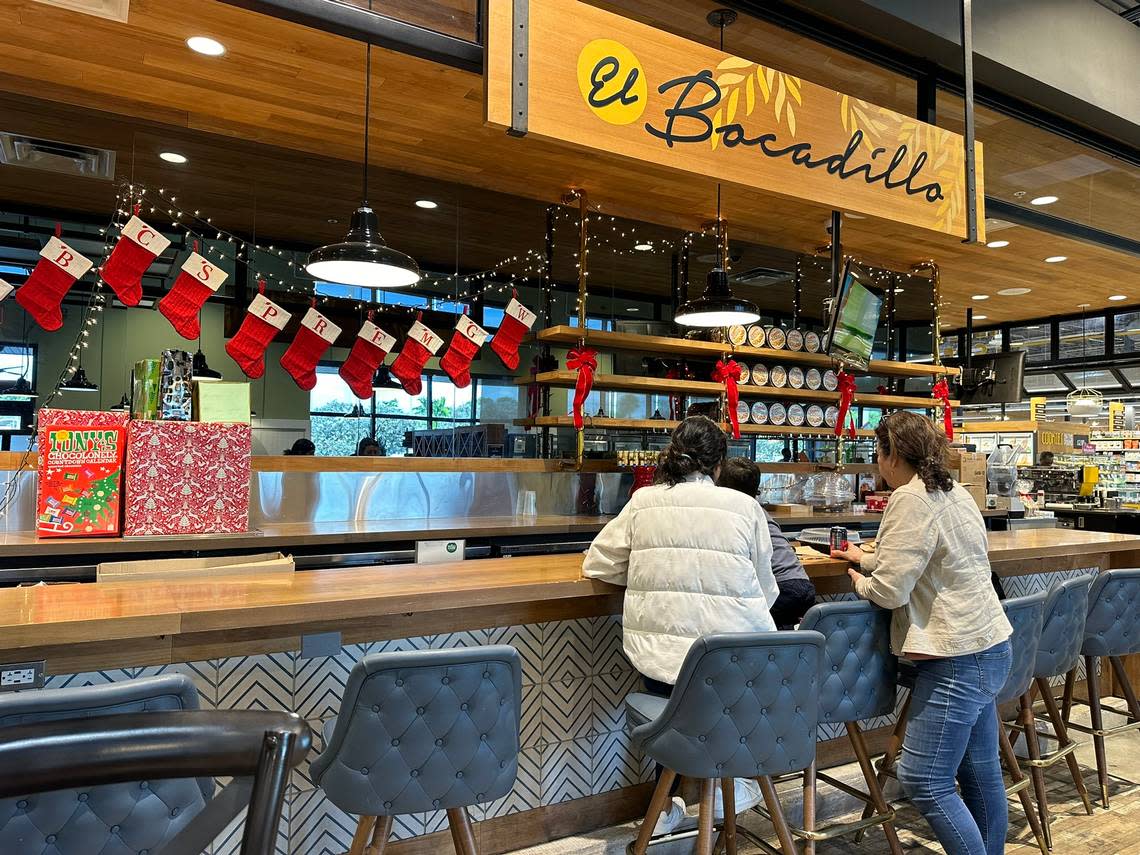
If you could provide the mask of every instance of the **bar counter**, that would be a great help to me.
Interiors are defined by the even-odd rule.
[[[319,732],[322,723],[338,713],[340,697],[353,664],[371,652],[508,643],[520,650],[524,665],[523,726],[518,784],[511,795],[476,812],[482,853],[505,852],[557,836],[623,821],[643,813],[653,772],[624,732],[624,696],[638,687],[640,679],[622,653],[620,616],[622,589],[580,576],[580,554],[474,560],[434,565],[395,565],[240,576],[172,582],[128,581],[0,589],[0,663],[45,660],[49,687],[98,683],[176,670],[193,677],[205,705],[223,708],[282,708],[296,710]],[[1055,576],[1140,565],[1140,538],[1119,534],[1042,529],[990,533],[990,558],[1011,597],[1041,589]],[[289,851],[313,851],[310,819],[321,826],[328,851],[346,851],[354,822],[327,802],[302,768],[294,773],[295,790],[287,809],[306,817],[304,837],[289,841]],[[396,853],[427,853],[445,850],[442,815],[427,814],[398,827]],[[850,593],[845,563],[822,556],[804,563],[822,596]],[[836,727],[820,725],[819,761],[824,766],[846,760],[846,742]],[[893,716],[866,723],[872,748],[883,738]]]

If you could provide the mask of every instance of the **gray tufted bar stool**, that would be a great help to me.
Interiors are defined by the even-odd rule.
[[[1090,574],[1055,583],[1048,591],[1043,610],[1043,626],[1034,667],[1033,684],[1041,698],[1058,743],[1058,750],[1042,756],[1037,730],[1031,690],[1020,695],[1020,723],[1026,739],[1030,770],[1046,844],[1052,849],[1051,822],[1045,785],[1044,770],[1063,759],[1067,763],[1073,782],[1088,814],[1092,815],[1092,807],[1075,754],[1077,744],[1070,740],[1049,681],[1076,668],[1084,636],[1089,590],[1095,576]]]
[[[93,852],[138,855],[157,851],[181,831],[202,810],[215,792],[212,777],[109,784],[0,799],[0,851],[6,855],[40,855],[47,852],[63,855],[87,855]],[[191,680],[180,673],[102,685],[59,689],[44,689],[0,695],[0,728],[71,719],[83,719],[117,714],[198,710],[198,692]]]
[[[793,832],[807,840],[805,855],[814,851],[814,842],[858,832],[874,825],[882,825],[890,852],[897,855],[902,852],[893,824],[894,813],[884,798],[859,721],[889,714],[894,711],[897,693],[897,660],[890,650],[890,612],[865,601],[839,601],[814,605],[802,618],[799,629],[819,631],[825,639],[819,706],[820,723],[843,723],[866,783],[867,792],[861,792],[823,773],[815,774],[814,765],[804,774],[804,828]],[[837,823],[823,829],[814,829],[816,790],[815,776],[867,804],[865,816],[857,822]]]
[[[1070,720],[1076,674],[1075,666],[1066,677],[1063,718],[1067,727],[1092,734],[1102,803],[1105,809],[1109,808],[1108,771],[1105,744],[1106,737],[1140,728],[1140,704],[1120,657],[1140,651],[1140,567],[1107,571],[1097,576],[1089,592],[1089,603],[1081,651],[1086,667],[1086,682],[1092,727]],[[1127,711],[1102,705],[1098,674],[1098,659],[1107,658],[1127,705]],[[1111,728],[1104,728],[1103,709],[1127,718],[1126,724]]]
[[[379,855],[386,848],[394,816],[445,809],[457,854],[476,855],[476,842],[466,807],[495,800],[510,792],[517,774],[522,665],[514,647],[502,646],[377,654],[365,657],[353,668],[344,692],[340,713],[328,733],[323,752],[311,764],[312,778],[338,808],[361,817],[349,855]]]
[[[1013,630],[1009,640],[1012,648],[1011,670],[1004,685],[996,697],[998,724],[999,749],[1013,783],[1006,788],[1007,796],[1017,795],[1042,854],[1048,855],[1049,849],[1038,814],[1034,810],[1027,790],[1033,781],[1024,775],[1001,716],[1001,705],[1020,701],[1029,691],[1033,681],[1043,624],[1044,609],[1048,591],[1041,591],[1035,594],[1003,601],[1002,606]]]
[[[626,697],[630,720],[638,723],[631,736],[649,758],[665,767],[632,850],[637,855],[644,855],[658,817],[669,799],[670,788],[677,775],[700,780],[700,806],[696,852],[703,855],[713,853],[714,788],[719,781],[724,801],[724,824],[721,835],[727,855],[737,855],[737,841],[734,778],[757,779],[779,840],[780,850],[757,840],[765,851],[792,855],[796,849],[771,777],[806,769],[814,763],[823,636],[814,631],[780,631],[775,632],[709,635],[696,641],[689,649],[669,700],[639,693]]]

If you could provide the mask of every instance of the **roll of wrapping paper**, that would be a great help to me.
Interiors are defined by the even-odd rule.
[[[131,417],[137,420],[156,420],[158,416],[158,407],[160,383],[160,361],[156,359],[144,359],[136,362],[132,374]]]

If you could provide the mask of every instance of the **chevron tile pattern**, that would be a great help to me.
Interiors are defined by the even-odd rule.
[[[543,683],[540,688],[542,721],[539,747],[544,749],[549,744],[588,736],[593,726],[592,682],[587,678],[573,679],[565,677],[560,681]]]
[[[500,799],[472,809],[472,819],[486,819],[518,813],[541,805],[541,789],[542,775],[541,752],[536,748],[524,748],[520,753],[518,760],[518,772],[515,784],[510,793]]]
[[[297,655],[293,651],[273,654],[230,658],[219,660],[218,667],[217,704],[219,709],[262,710],[286,710],[295,711],[294,698],[294,680]]]
[[[497,628],[489,630],[486,643],[490,645],[506,644],[512,646],[519,652],[522,665],[522,681],[524,685],[535,685],[543,682],[543,645],[548,624],[532,624]]]
[[[556,804],[592,795],[594,758],[592,741],[588,739],[573,739],[563,742],[553,743],[542,751],[542,762],[541,806]]]
[[[545,626],[542,651],[543,682],[559,682],[587,677],[591,674],[590,664],[594,649],[594,626],[590,619],[548,622]]]
[[[342,647],[339,654],[331,657],[297,658],[293,689],[293,710],[307,720],[335,717],[339,711],[341,697],[352,668],[371,651],[371,644],[355,644]]]
[[[244,825],[245,810],[243,810],[214,841],[211,848],[211,855],[236,855],[240,854]],[[275,846],[275,855],[290,855],[289,819],[292,806],[288,798],[283,807],[282,815]]]
[[[51,675],[46,678],[44,688],[51,689],[101,685],[122,680],[131,679],[137,669],[111,669],[104,671],[85,672],[67,675]]]

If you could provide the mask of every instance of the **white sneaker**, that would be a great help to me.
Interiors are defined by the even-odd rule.
[[[762,801],[762,795],[758,782],[754,780],[737,778],[734,782],[734,791],[735,809],[738,814],[743,813]],[[724,810],[722,790],[718,784],[714,791],[714,820],[722,823],[724,816]]]
[[[670,803],[658,818],[652,836],[656,837],[668,834],[674,831],[682,824],[686,817],[686,806],[684,800],[678,796],[673,796]]]

